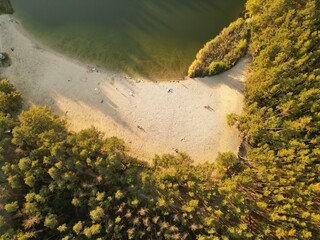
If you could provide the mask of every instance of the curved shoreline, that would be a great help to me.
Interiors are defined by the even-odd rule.
[[[50,105],[58,114],[67,118],[71,130],[78,131],[93,125],[103,132],[107,137],[114,136],[124,139],[130,153],[144,160],[151,160],[154,154],[173,153],[175,149],[188,153],[196,162],[213,161],[219,151],[231,151],[236,152],[240,143],[237,130],[226,125],[226,114],[233,112],[238,113],[242,112],[243,100],[242,91],[246,68],[249,62],[248,58],[244,58],[232,69],[222,74],[207,78],[155,83],[140,79],[132,79],[109,71],[97,72],[74,60],[57,53],[38,43],[34,39],[30,38],[12,17],[3,14],[0,18],[0,50],[9,53],[12,59],[12,67],[2,69],[1,76],[7,78],[16,85],[22,93],[27,105]],[[208,105],[211,109],[203,107]]]

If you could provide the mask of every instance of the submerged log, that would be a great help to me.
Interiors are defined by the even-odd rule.
[[[10,0],[0,0],[0,14],[13,14],[14,10],[13,12],[13,8],[11,4]]]

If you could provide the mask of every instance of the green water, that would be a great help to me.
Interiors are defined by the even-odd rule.
[[[12,0],[15,14],[22,22],[25,28],[38,39],[54,49],[75,58],[80,59],[89,64],[94,64],[105,68],[135,76],[141,76],[152,79],[175,79],[184,77],[188,67],[195,57],[195,55],[205,42],[212,38],[224,27],[239,16],[244,6],[245,0]]]

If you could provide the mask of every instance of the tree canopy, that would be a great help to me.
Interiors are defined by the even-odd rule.
[[[319,24],[319,9],[316,0],[247,0],[245,16],[251,20],[244,22],[251,35],[249,50],[252,62],[245,88],[245,112],[241,115],[230,115],[228,123],[237,125],[244,137],[238,156],[231,153],[221,153],[214,162],[195,165],[188,155],[181,153],[174,155],[155,156],[151,165],[127,154],[124,142],[116,137],[106,138],[94,127],[75,133],[68,131],[65,123],[47,107],[32,108],[21,113],[18,120],[11,118],[5,113],[18,110],[21,105],[21,96],[8,81],[0,82],[0,96],[9,101],[1,101],[3,106],[0,110],[0,239],[196,239],[202,240],[223,239],[320,239],[320,183],[319,179],[320,161],[320,129]]]
[[[22,103],[22,98],[20,92],[19,93],[13,84],[12,84],[7,80],[0,80],[0,112],[7,113],[14,113],[18,111],[21,107]]]

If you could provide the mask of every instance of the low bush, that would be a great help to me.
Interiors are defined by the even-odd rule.
[[[221,33],[216,37],[212,40],[205,44],[204,48],[199,51],[194,61],[189,68],[188,73],[188,77],[201,77],[213,75],[218,74],[224,71],[229,69],[236,64],[238,60],[246,54],[248,45],[248,32],[245,25],[245,21],[242,17],[233,22],[227,28],[223,29]]]
[[[224,62],[220,61],[218,62],[213,62],[209,65],[208,70],[209,75],[214,75],[219,73],[223,71],[227,68],[227,66]]]

